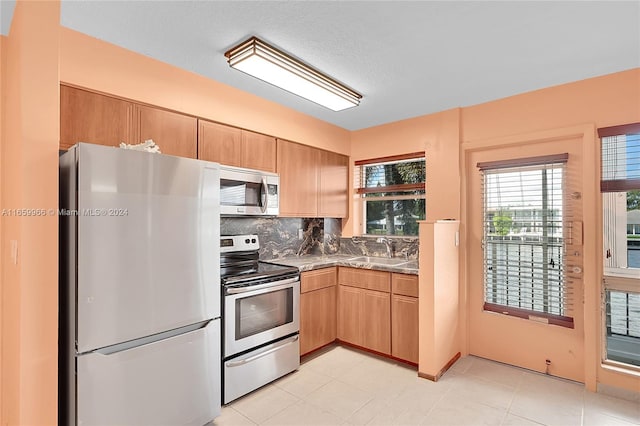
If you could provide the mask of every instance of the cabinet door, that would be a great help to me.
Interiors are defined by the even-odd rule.
[[[360,335],[360,322],[361,318],[360,311],[360,305],[361,293],[363,290],[346,286],[338,286],[338,313],[337,336],[340,340],[350,343],[362,346]]]
[[[242,165],[242,130],[240,129],[204,120],[198,120],[198,158],[203,160],[216,162],[227,165],[241,167]]]
[[[317,171],[319,150],[292,142],[278,140],[277,147],[277,170],[280,175],[280,216],[297,217],[317,217]]]
[[[361,300],[360,317],[360,335],[361,345],[366,348],[385,354],[391,354],[391,329],[390,294],[382,292],[367,290],[361,290],[362,294]]]
[[[301,294],[300,301],[300,353],[305,354],[332,342],[336,339],[336,286],[332,286]]]
[[[348,217],[348,179],[349,157],[339,154],[326,151],[320,151],[319,186],[318,217],[344,218]]]
[[[410,297],[394,294],[392,297],[392,354],[395,357],[415,363],[418,363],[418,299],[414,297]]]
[[[151,138],[157,144],[163,154],[192,158],[197,158],[197,118],[177,113],[151,107],[140,105],[136,105],[136,115],[138,123],[137,141],[134,143],[140,143]]]
[[[276,139],[272,137],[256,133],[242,130],[242,166],[248,168],[272,172],[276,172]]]
[[[132,143],[133,104],[130,102],[102,95],[79,89],[61,85],[60,90],[60,148],[65,150],[79,142],[84,142],[110,146],[119,146],[120,142]]]

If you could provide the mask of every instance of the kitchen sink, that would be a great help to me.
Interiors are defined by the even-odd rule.
[[[396,258],[389,258],[366,256],[360,256],[348,259],[348,262],[363,263],[373,264],[395,266],[410,262],[406,259]]]

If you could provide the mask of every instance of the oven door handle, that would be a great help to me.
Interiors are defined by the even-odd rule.
[[[225,293],[229,295],[253,292],[253,291],[271,288],[278,290],[291,287],[291,284],[299,281],[299,278],[295,277],[297,278],[293,278],[262,284],[243,287],[233,287],[225,289]]]
[[[299,335],[295,335],[297,336],[292,337],[281,343],[279,345],[265,351],[240,360],[227,362],[226,365],[228,367],[234,367],[246,364],[256,360],[279,350],[286,346],[293,344],[299,339]]]

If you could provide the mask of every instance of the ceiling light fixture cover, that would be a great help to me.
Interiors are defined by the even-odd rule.
[[[226,52],[225,55],[230,66],[278,87],[335,111],[339,111],[359,105],[362,96],[349,88],[294,58],[280,51],[255,37],[253,37]]]

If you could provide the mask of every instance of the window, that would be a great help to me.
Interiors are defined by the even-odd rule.
[[[564,198],[565,164],[568,158],[567,154],[483,163],[477,164],[482,173],[483,189],[483,233],[485,310],[516,316],[573,328],[573,319],[569,316],[572,292],[564,273],[565,229],[565,203]]]
[[[603,212],[603,231],[604,293],[603,303],[605,315],[604,322],[606,346],[604,352],[605,361],[610,362],[622,363],[632,368],[640,367],[640,123],[598,129],[601,140],[601,185]]]
[[[356,189],[362,200],[364,224],[363,229],[364,234],[377,235],[403,235],[418,236],[418,227],[417,220],[425,220],[425,162],[424,153],[414,153],[405,155],[367,160],[356,161]]]

